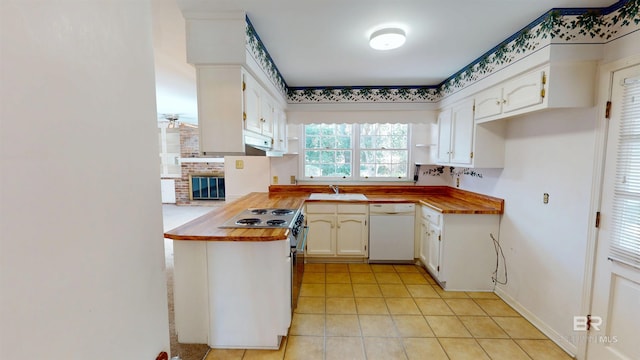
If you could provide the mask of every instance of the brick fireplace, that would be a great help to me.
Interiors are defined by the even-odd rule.
[[[190,196],[190,175],[198,176],[203,175],[219,177],[224,177],[224,162],[217,162],[210,158],[201,158],[199,150],[199,130],[196,125],[186,124],[180,124],[180,155],[182,159],[181,166],[181,177],[175,179],[176,205],[188,205],[194,203]],[[196,200],[197,203],[203,200]],[[208,200],[212,202],[218,200]]]

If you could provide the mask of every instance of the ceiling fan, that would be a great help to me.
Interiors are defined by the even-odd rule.
[[[164,119],[164,120],[168,121],[168,125],[167,128],[176,128],[179,126],[179,122],[180,114],[159,114],[158,118]]]

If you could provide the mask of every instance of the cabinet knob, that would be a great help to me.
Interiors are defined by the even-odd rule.
[[[505,100],[504,98],[502,101],[503,104],[506,104],[507,102],[506,98]]]

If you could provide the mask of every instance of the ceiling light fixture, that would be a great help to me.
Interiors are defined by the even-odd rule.
[[[397,48],[401,46],[405,43],[406,39],[405,31],[399,28],[385,28],[376,31],[371,34],[370,39],[369,45],[374,49],[379,50],[389,50]]]

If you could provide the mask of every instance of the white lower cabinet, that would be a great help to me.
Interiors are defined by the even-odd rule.
[[[440,229],[432,225],[431,225],[429,229],[428,238],[428,242],[427,259],[426,266],[429,271],[433,273],[440,277],[441,247],[441,238]]]
[[[420,249],[420,259],[427,270],[445,290],[468,291],[491,291],[493,287],[492,277],[495,267],[496,254],[491,234],[497,239],[499,230],[499,214],[442,214],[426,206],[422,206],[422,215]]]
[[[174,290],[176,334],[180,343],[190,343],[207,344],[212,348],[236,348],[279,349],[282,337],[287,335],[291,320],[291,274],[290,242],[287,238],[279,241],[174,241]]]
[[[346,215],[337,215],[336,244],[336,255],[353,256],[366,256],[367,252],[368,236],[368,225],[367,221],[368,215],[364,214],[350,214]]]
[[[309,231],[307,238],[306,255],[310,257],[367,257],[368,243],[368,205],[359,204],[320,203],[306,204],[306,218]]]
[[[310,256],[314,255],[329,256],[335,255],[336,235],[335,226],[336,228],[336,216],[332,214],[311,214],[307,213],[307,224],[309,227],[309,231],[307,237],[306,254]]]

